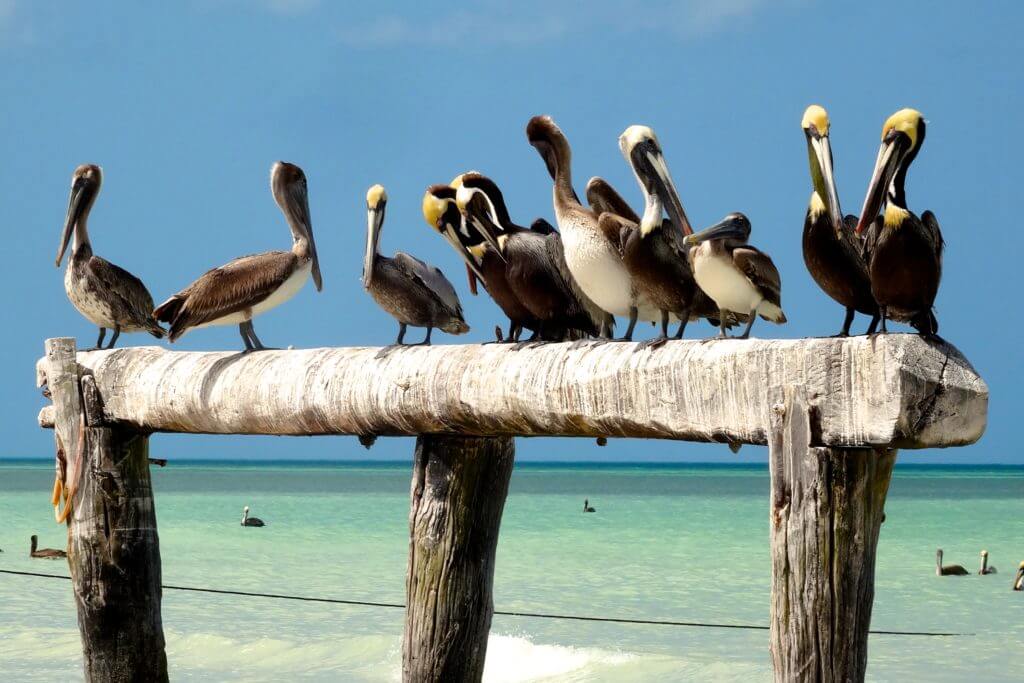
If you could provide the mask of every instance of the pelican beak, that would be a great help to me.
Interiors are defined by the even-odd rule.
[[[498,223],[497,212],[491,200],[485,192],[477,188],[470,188],[460,184],[456,194],[456,203],[464,219],[465,223],[473,227],[504,261],[504,255],[497,240],[497,234],[503,231]]]
[[[88,203],[88,190],[89,182],[84,178],[78,177],[73,184],[69,199],[66,217],[55,262],[55,266],[59,268],[64,254],[70,242],[73,230]]]
[[[362,281],[364,288],[368,289],[372,282],[375,258],[379,250],[378,246],[385,213],[387,199],[382,195],[377,202],[368,203],[367,215],[368,231],[362,277]]]
[[[815,135],[810,136],[810,143],[816,158],[821,174],[826,196],[827,207],[830,219],[837,235],[841,233],[845,228],[837,193],[833,171],[833,157],[828,135]]]
[[[749,221],[743,214],[734,213],[727,216],[721,221],[697,233],[688,235],[685,239],[687,244],[696,245],[709,240],[718,239],[732,239],[745,240],[749,237],[750,227]]]
[[[654,221],[660,226],[662,204],[672,224],[685,236],[692,235],[693,230],[684,210],[660,148],[652,140],[634,146],[630,154],[630,161],[634,169],[646,186],[651,196],[641,224],[642,234],[647,235],[654,227]]]
[[[878,215],[894,177],[909,147],[910,139],[904,134],[893,131],[882,142],[857,226],[855,231],[859,236],[867,226],[873,222]]]
[[[308,193],[304,186],[296,188],[294,200],[294,209],[298,222],[308,241],[312,266],[311,274],[317,291],[322,291],[322,278],[311,222],[311,214],[308,201]]]

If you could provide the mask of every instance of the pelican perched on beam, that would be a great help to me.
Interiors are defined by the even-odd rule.
[[[88,320],[100,328],[96,348],[113,348],[121,332],[145,331],[160,339],[166,333],[153,317],[153,299],[143,282],[127,271],[93,254],[87,228],[89,214],[102,186],[103,174],[99,165],[84,164],[76,168],[72,176],[71,189],[66,218],[56,259],[58,269],[73,235],[74,239],[64,279],[67,296],[78,311]],[[113,335],[107,347],[102,346],[107,329],[113,329]]]
[[[818,105],[811,105],[805,111],[801,124],[806,138],[813,191],[805,217],[803,233],[803,255],[806,266],[815,281],[824,292],[845,308],[845,318],[839,336],[848,337],[856,311],[872,317],[867,334],[874,334],[879,318],[878,306],[872,294],[871,283],[863,254],[862,244],[841,212],[833,172],[833,159],[829,136],[830,122],[826,110]],[[856,224],[856,218],[851,216],[849,220]]]
[[[385,257],[379,253],[379,241],[385,214],[387,195],[382,185],[374,185],[367,191],[368,231],[362,278],[363,286],[380,306],[397,320],[400,327],[395,345],[402,345],[407,326],[427,327],[426,337],[420,345],[430,345],[432,330],[436,327],[455,335],[464,334],[470,330],[463,317],[462,307],[454,288],[440,270],[403,252],[396,252],[394,257]]]
[[[312,229],[308,200],[307,180],[302,169],[293,164],[279,161],[273,165],[271,172],[271,188],[274,199],[284,214],[292,233],[293,243],[291,251],[274,251],[241,257],[209,271],[163,303],[153,312],[156,319],[170,323],[170,341],[175,341],[190,329],[218,325],[238,325],[247,352],[266,349],[255,334],[252,318],[291,299],[311,276],[317,291],[322,290],[322,279]]]
[[[523,328],[536,332],[540,323],[511,288],[506,275],[506,262],[496,242],[489,242],[484,234],[468,226],[462,216],[456,202],[456,192],[463,176],[459,176],[449,185],[431,185],[425,193],[422,204],[422,211],[426,223],[440,234],[455,250],[466,264],[471,293],[476,294],[476,279],[480,280],[491,297],[510,321],[506,341],[518,342]]]
[[[696,282],[714,300],[721,310],[719,338],[726,338],[726,323],[728,312],[749,316],[748,326],[739,338],[748,339],[756,314],[776,324],[784,324],[787,320],[781,306],[781,280],[778,271],[769,256],[747,243],[751,229],[749,220],[741,213],[732,213],[717,224],[686,238],[687,243],[697,246],[690,248],[689,256]]]
[[[886,120],[882,132],[882,142],[856,231],[859,236],[870,225],[864,244],[873,295],[880,308],[882,333],[887,332],[886,319],[907,322],[925,336],[935,336],[938,331],[938,322],[932,310],[941,279],[943,240],[937,219],[931,211],[925,211],[920,218],[907,208],[905,185],[907,171],[919,152],[925,138],[926,123],[920,112],[912,109],[901,109]],[[880,210],[884,213],[881,220],[876,220]]]
[[[465,218],[465,224],[480,234],[486,243],[495,244],[505,263],[505,276],[512,291],[538,322],[537,333],[541,340],[555,341],[597,335],[602,325],[612,325],[613,321],[580,291],[566,265],[561,236],[542,218],[529,228],[513,223],[501,192],[494,180],[475,172],[460,175],[456,201]]]

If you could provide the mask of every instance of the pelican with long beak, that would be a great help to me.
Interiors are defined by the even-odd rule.
[[[545,220],[537,220],[530,229],[513,223],[500,189],[493,180],[476,172],[460,175],[456,201],[464,217],[464,223],[480,234],[480,240],[487,244],[495,244],[505,264],[505,278],[512,292],[537,321],[537,336],[540,341],[559,341],[584,338],[596,335],[603,324],[610,326],[614,322],[579,290],[566,265],[561,236]]]
[[[87,228],[89,214],[102,186],[103,174],[99,165],[83,164],[75,169],[71,182],[71,189],[66,217],[56,258],[56,267],[60,267],[64,254],[74,238],[64,280],[65,290],[70,301],[84,317],[100,329],[96,348],[113,348],[121,332],[147,332],[158,338],[163,338],[165,331],[153,317],[153,299],[143,282],[127,271],[93,254]],[[102,347],[107,328],[114,331],[108,346]]]
[[[989,575],[998,573],[996,567],[988,565],[988,550],[982,550],[980,555],[981,559],[981,565],[978,574],[981,575]]]
[[[246,352],[266,349],[254,332],[252,319],[293,298],[311,276],[317,291],[322,291],[322,280],[312,228],[308,199],[307,179],[302,169],[293,164],[280,161],[272,166],[270,183],[273,196],[288,222],[293,241],[291,251],[273,251],[241,257],[205,273],[187,287],[171,297],[153,312],[155,317],[170,324],[170,341],[174,342],[190,329],[218,325],[238,325]]]
[[[854,234],[855,217],[844,218],[840,208],[833,171],[833,158],[830,142],[830,121],[826,110],[818,105],[811,105],[805,111],[801,124],[807,143],[812,185],[812,193],[805,217],[802,240],[804,261],[814,280],[825,293],[845,308],[845,318],[839,336],[848,337],[856,311],[872,317],[867,334],[874,334],[879,320],[878,306],[874,299],[860,239]]]
[[[715,225],[685,238],[688,244],[693,245],[689,252],[690,263],[697,283],[716,303],[720,309],[720,338],[726,338],[727,312],[750,317],[747,326],[740,339],[748,339],[756,314],[778,325],[788,321],[781,307],[781,280],[777,269],[769,256],[747,243],[751,229],[750,221],[741,213],[732,213]]]
[[[634,172],[645,197],[645,212],[638,223],[606,211],[600,215],[599,221],[605,232],[619,230],[622,259],[633,281],[636,301],[647,301],[659,309],[661,329],[659,336],[645,342],[645,346],[655,347],[667,342],[670,316],[674,316],[681,322],[674,339],[681,339],[687,322],[692,318],[709,317],[718,318],[720,308],[698,285],[690,268],[685,238],[693,232],[668,169],[660,144],[653,130],[645,126],[634,125],[626,129],[619,138],[620,149]],[[612,207],[616,203],[613,195],[605,199]],[[588,185],[588,197],[592,188]],[[663,212],[669,217],[663,220]]]
[[[1013,584],[1013,591],[1020,591],[1024,590],[1024,560],[1019,565]]]
[[[524,328],[535,332],[540,324],[511,288],[506,275],[506,263],[496,242],[489,241],[486,235],[468,225],[456,202],[456,195],[462,176],[458,176],[450,185],[439,184],[430,186],[425,193],[422,202],[422,213],[427,224],[444,238],[465,263],[471,293],[477,294],[477,280],[482,283],[488,293],[509,320],[508,333],[503,340],[511,343],[518,341]]]
[[[859,236],[870,226],[864,241],[864,246],[873,295],[880,308],[882,333],[887,332],[886,319],[907,322],[925,336],[935,336],[939,330],[933,307],[941,279],[943,240],[937,219],[931,211],[925,211],[920,218],[907,208],[905,185],[907,171],[919,152],[925,138],[926,123],[920,112],[912,109],[902,109],[887,119],[882,129],[882,142],[856,231]],[[877,220],[880,210],[883,216]]]
[[[384,257],[378,249],[385,214],[387,196],[383,185],[373,185],[366,194],[368,230],[362,277],[363,287],[370,293],[378,305],[398,321],[400,330],[395,345],[403,345],[407,326],[427,328],[425,339],[418,345],[430,345],[432,331],[435,327],[454,335],[464,334],[470,330],[464,319],[461,304],[453,286],[440,270],[404,252],[396,252],[394,257]]]

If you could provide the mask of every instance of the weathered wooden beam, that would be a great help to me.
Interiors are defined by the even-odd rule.
[[[773,389],[774,403],[770,449],[772,590],[771,605],[771,652],[776,682],[802,682],[863,681],[867,663],[867,643],[874,592],[874,576],[877,542],[896,451],[884,449],[841,449],[810,446],[819,420],[817,403],[809,399],[804,386]]]
[[[514,459],[514,443],[511,437],[482,438],[445,436],[422,436],[417,439],[411,494],[409,562],[407,576],[407,604],[403,642],[403,681],[419,683],[481,680],[493,610],[492,591],[498,533]]]
[[[79,483],[66,482],[73,494],[65,505],[70,505],[68,562],[74,590],[83,652],[85,681],[93,682],[168,681],[161,617],[161,567],[148,461],[148,437],[122,427],[102,426],[102,404],[92,377],[86,375],[79,384],[72,339],[58,339],[47,343],[48,375],[61,380],[48,383],[50,392],[63,420],[75,432],[64,438],[68,475]]]
[[[83,373],[93,374],[105,400],[105,419],[140,430],[201,433],[407,435],[429,434],[630,437],[765,444],[771,417],[767,387],[804,385],[819,408],[817,446],[926,448],[969,444],[979,439],[986,426],[988,387],[953,346],[925,341],[915,335],[893,334],[845,339],[674,341],[657,350],[642,350],[630,343],[591,345],[550,344],[519,349],[502,345],[456,345],[397,348],[332,348],[242,353],[180,353],[152,347],[81,353],[77,357]],[[40,423],[51,426],[54,415],[44,410]],[[45,382],[45,364],[40,364],[40,379]]]

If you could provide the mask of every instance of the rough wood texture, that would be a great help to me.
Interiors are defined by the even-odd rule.
[[[94,374],[105,403],[106,419],[146,431],[282,434],[416,435],[420,434],[610,436],[765,444],[770,420],[767,386],[805,385],[819,406],[821,430],[815,443],[828,446],[943,447],[975,442],[985,430],[989,389],[955,347],[927,342],[915,335],[894,334],[843,339],[686,341],[670,342],[660,349],[636,352],[636,344],[614,343],[573,349],[568,343],[516,349],[505,346],[461,345],[394,349],[382,354],[377,348],[331,348],[251,353],[179,353],[153,347],[79,353],[82,372]],[[53,414],[43,410],[40,424],[52,426]]]
[[[417,439],[411,494],[409,562],[407,576],[407,604],[403,645],[403,680],[416,683],[450,681],[481,681],[493,609],[492,589],[498,533],[514,457],[514,443],[510,437],[482,438],[442,436],[422,436]]]
[[[840,449],[809,446],[818,427],[817,405],[808,399],[804,387],[774,388],[770,466],[772,494],[770,527],[772,560],[771,651],[776,681],[863,681],[867,663],[867,643],[874,592],[874,574],[877,542],[896,451],[883,449]]]

